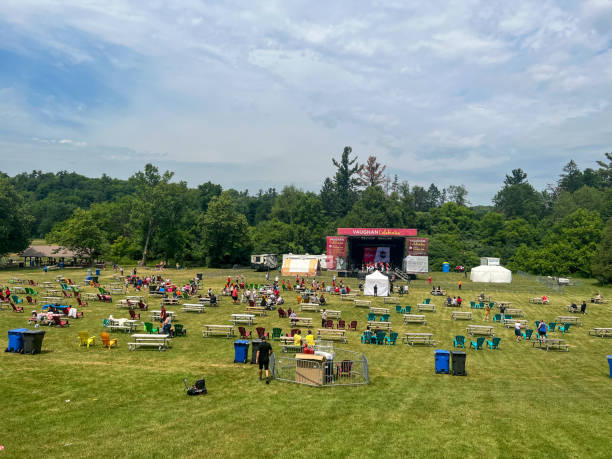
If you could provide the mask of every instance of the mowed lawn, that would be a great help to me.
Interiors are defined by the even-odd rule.
[[[468,377],[434,374],[434,349],[452,349],[452,337],[463,334],[468,323],[482,324],[483,310],[474,311],[475,321],[451,321],[451,308],[442,307],[442,297],[431,298],[438,307],[436,313],[426,313],[427,325],[404,326],[400,315],[391,310],[392,329],[400,331],[434,332],[437,347],[391,346],[361,345],[360,333],[365,326],[367,310],[328,295],[329,309],[340,309],[344,320],[358,320],[359,332],[350,332],[347,348],[365,353],[370,365],[370,385],[357,387],[316,388],[275,381],[268,386],[258,380],[255,365],[233,364],[233,339],[201,337],[203,324],[227,324],[232,313],[244,311],[244,305],[235,306],[224,296],[219,307],[200,314],[178,311],[178,321],[188,329],[187,337],[174,339],[170,350],[163,352],[147,350],[128,352],[129,334],[113,333],[119,340],[119,348],[109,351],[101,347],[99,339],[93,349],[80,348],[76,332],[83,330],[99,336],[105,316],[126,317],[128,312],[114,306],[124,296],[115,296],[112,304],[89,302],[83,319],[71,320],[70,328],[45,327],[44,354],[32,356],[7,353],[0,354],[0,392],[1,396],[0,445],[4,445],[3,457],[405,457],[612,457],[612,385],[606,355],[612,355],[612,340],[587,336],[591,327],[612,327],[611,305],[589,305],[582,327],[573,327],[564,337],[570,345],[570,352],[535,350],[530,343],[515,343],[513,330],[495,323],[496,334],[502,338],[500,351],[466,349]],[[563,295],[552,293],[536,282],[516,276],[512,285],[495,287],[463,281],[464,312],[480,290],[491,294],[494,300],[505,300],[524,310],[531,328],[535,320],[553,321],[557,315],[567,315],[566,305],[592,297],[597,291],[612,299],[612,288],[601,289],[585,280],[575,287],[566,287]],[[202,289],[220,290],[228,274],[244,274],[248,282],[263,282],[262,272],[201,270],[166,270],[163,274],[179,284],[203,271]],[[24,327],[32,307],[25,305],[26,314],[0,311],[0,346],[6,347],[8,329]],[[0,271],[0,285],[8,284],[10,277],[52,281],[59,272]],[[415,306],[430,294],[426,279],[415,280],[401,303]],[[209,395],[197,397],[186,396],[182,378],[191,382],[205,376]],[[433,283],[448,289],[451,295],[459,294],[456,284],[462,275],[433,273]],[[289,322],[273,313],[257,322],[269,330],[276,325],[289,332]],[[546,293],[552,301],[546,306],[529,304],[528,299]],[[61,274],[82,283],[86,270],[65,270]],[[286,307],[296,307],[295,294],[286,291]],[[101,284],[110,284],[112,272],[102,272]],[[148,309],[159,309],[159,300],[150,297]],[[314,318],[313,323],[320,323],[317,313],[302,313]],[[330,284],[332,272],[321,276]],[[349,278],[348,284],[356,288],[357,280]]]

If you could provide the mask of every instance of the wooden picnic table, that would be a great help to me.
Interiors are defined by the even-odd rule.
[[[216,297],[216,301],[215,303],[211,303],[211,301],[210,297],[206,296],[204,297],[202,297],[198,298],[198,302],[201,304],[210,305],[208,306],[213,306],[217,307],[220,301],[220,297]]]
[[[374,331],[377,329],[382,330],[387,330],[389,333],[391,330],[391,322],[375,321],[368,321],[368,325],[369,325],[371,330]]]
[[[532,347],[536,347],[537,346],[542,349],[543,347],[547,352],[549,349],[553,349],[569,351],[569,346],[564,339],[550,338],[546,338],[539,340],[533,340]]]
[[[574,325],[582,326],[582,322],[580,321],[579,317],[573,316],[557,316],[555,320],[556,320],[557,323],[566,323]]]
[[[110,287],[109,289],[111,294],[119,295],[123,293],[124,293],[124,289],[121,287]]]
[[[344,342],[342,343],[347,343],[346,335],[346,331],[341,329],[317,329],[317,338],[321,340],[338,340]]]
[[[97,295],[98,294],[92,293],[84,293],[85,299],[89,301],[96,301],[99,299]]]
[[[184,303],[182,306],[181,310],[185,312],[194,312],[201,313],[205,312],[205,306],[202,304],[196,303],[198,304]]]
[[[157,321],[161,320],[161,311],[159,310],[153,310],[150,315],[151,319],[155,321],[156,319]],[[172,320],[173,320],[178,317],[175,311],[166,311],[167,315],[171,316]]]
[[[347,294],[341,294],[341,301],[349,300],[353,300],[356,299],[357,295],[356,293],[351,293]]]
[[[608,303],[608,300],[602,298],[598,298],[592,297],[594,298],[590,298],[590,302],[596,304],[603,304]]]
[[[372,303],[372,301],[370,300],[364,300],[354,299],[354,306],[357,307],[371,307]]]
[[[25,287],[19,286],[15,286],[10,289],[14,294],[26,294]]]
[[[340,319],[341,317],[341,313],[343,313],[339,310],[326,310],[328,320],[329,319]]]
[[[405,325],[415,323],[426,325],[426,320],[425,315],[408,314],[404,314],[403,318],[404,322]]]
[[[144,300],[143,296],[131,295],[130,296],[126,296],[125,299],[131,301],[135,301],[136,303]]]
[[[260,316],[266,316],[267,312],[266,308],[259,306],[247,306],[245,312]]]
[[[493,326],[485,325],[469,325],[466,329],[467,333],[472,336],[478,335],[483,336],[491,336],[491,337],[495,335]]]
[[[506,328],[514,328],[516,323],[518,322],[521,324],[521,328],[526,328],[527,326],[527,320],[524,319],[504,318],[503,323]]]
[[[226,338],[230,338],[234,336],[234,325],[204,325],[203,333],[203,337],[220,336],[225,336]]]
[[[171,336],[168,334],[134,334],[130,337],[135,341],[128,344],[128,348],[131,352],[139,348],[149,347],[156,348],[160,351],[166,350],[170,347],[171,343]]]
[[[178,305],[179,303],[179,298],[163,298],[162,301],[162,305]]]
[[[398,297],[383,297],[383,304],[390,303],[400,304],[400,298]]]
[[[532,297],[534,298],[530,298],[529,301],[530,303],[539,304],[549,304],[549,300],[548,299],[545,301],[541,298],[543,297]]]
[[[484,295],[483,297],[479,296],[475,297],[475,301],[478,302],[491,302],[491,295]]]
[[[232,314],[231,317],[230,322],[231,322],[235,325],[240,324],[253,325],[255,322],[255,318],[256,316],[252,314]]]
[[[431,303],[426,304],[422,303],[424,304],[417,304],[417,308],[418,312],[424,311],[435,312],[436,310],[435,304],[431,304]]]
[[[451,318],[453,320],[471,320],[473,319],[472,314],[470,311],[452,311]]]
[[[406,332],[402,338],[402,342],[409,345],[414,346],[415,344],[430,345],[432,346],[436,344],[434,337],[433,333],[416,333]]]
[[[302,326],[311,327],[312,325],[312,318],[306,317],[292,317],[294,318],[290,318],[290,324],[292,327],[297,326]]]
[[[506,315],[510,315],[514,317],[515,316],[522,317],[525,315],[522,309],[514,308],[506,308],[504,314]]]
[[[300,311],[309,311],[318,312],[319,308],[319,304],[313,303],[300,303]]]
[[[512,305],[512,302],[508,301],[499,301],[495,304],[499,307],[503,306],[507,308]]]
[[[390,314],[390,312],[389,308],[374,307],[370,307],[369,310],[370,313],[377,314],[377,315]]]
[[[53,296],[49,296],[47,297],[43,297],[43,301],[44,300],[49,303],[58,304],[62,302],[62,298],[61,297]]]
[[[587,333],[590,335],[592,335],[600,337],[612,337],[612,328],[603,328],[599,327],[601,328],[594,328]]]
[[[115,331],[119,330],[123,331],[128,332],[136,331],[141,321],[124,318],[116,318],[114,319],[109,319],[107,327],[110,331]]]

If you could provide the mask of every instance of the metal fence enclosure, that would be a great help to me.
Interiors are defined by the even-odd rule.
[[[272,355],[271,368],[273,377],[277,380],[319,387],[344,386],[352,386],[369,384],[369,373],[368,360],[364,354],[344,349],[336,348],[333,352],[333,359],[326,359],[318,356],[299,358],[300,354],[296,356]]]

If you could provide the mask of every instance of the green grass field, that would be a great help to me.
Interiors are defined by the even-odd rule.
[[[347,348],[364,353],[369,361],[370,385],[355,387],[317,388],[275,381],[268,386],[259,381],[255,365],[233,364],[233,340],[201,337],[203,324],[227,324],[231,313],[244,311],[225,297],[218,308],[207,308],[206,314],[179,313],[179,321],[189,330],[186,338],[175,338],[170,351],[127,351],[128,334],[113,333],[119,340],[119,347],[108,351],[98,344],[89,350],[79,346],[77,331],[85,330],[99,336],[105,316],[127,317],[127,311],[117,309],[114,303],[123,296],[115,296],[113,304],[90,302],[82,319],[72,320],[69,328],[45,327],[44,354],[30,356],[3,352],[0,357],[0,381],[3,415],[0,421],[0,457],[336,457],[612,457],[612,385],[606,356],[612,354],[612,340],[587,336],[591,327],[612,327],[611,305],[589,305],[583,327],[573,327],[565,337],[570,345],[570,352],[540,351],[528,343],[514,343],[514,331],[495,323],[496,335],[502,337],[501,350],[467,350],[467,377],[434,374],[434,348],[398,344],[394,347],[361,344],[359,332],[349,332]],[[587,281],[576,287],[567,287],[563,295],[548,292],[538,283],[515,276],[512,285],[491,287],[463,281],[464,310],[469,310],[469,301],[484,289],[496,300],[506,300],[523,309],[531,328],[535,320],[553,321],[571,301],[587,300],[598,290],[606,298],[612,298],[612,288],[600,289]],[[397,331],[426,331],[434,333],[439,348],[452,350],[452,337],[464,333],[468,323],[482,324],[483,311],[474,311],[475,321],[451,321],[451,308],[443,308],[441,297],[433,297],[437,313],[426,313],[428,326],[403,326],[400,315],[391,310],[392,328]],[[31,307],[26,306],[26,314],[0,311],[0,346],[6,347],[7,330],[26,326]],[[367,310],[328,295],[329,309],[341,309],[344,320],[358,320],[360,331],[365,327]],[[0,285],[6,285],[11,277],[52,281],[59,272],[0,271]],[[401,303],[415,305],[429,296],[427,281],[417,280]],[[192,381],[205,376],[209,395],[188,398],[181,379]],[[204,270],[203,288],[220,290],[228,271]],[[434,273],[432,280],[456,296],[458,275]],[[277,325],[289,332],[289,322],[274,313],[257,321],[268,330]],[[195,275],[199,270],[167,271],[163,275],[181,283]],[[548,293],[551,305],[530,305],[528,298]],[[67,270],[61,273],[81,283],[85,270]],[[247,282],[263,282],[264,274],[244,271]],[[295,294],[287,291],[285,309],[296,306]],[[101,276],[102,285],[110,283],[110,271]],[[149,299],[149,309],[157,309],[160,300]],[[331,272],[321,276],[330,283]],[[349,285],[357,287],[357,280],[351,278]],[[318,324],[318,314],[303,313],[313,317]]]

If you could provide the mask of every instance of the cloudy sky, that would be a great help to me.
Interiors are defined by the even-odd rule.
[[[538,189],[553,181],[572,157],[581,168],[592,167],[612,146],[612,0],[539,0],[375,1],[367,2],[254,1],[1,0],[0,11],[0,170],[12,175],[25,170],[73,170],[90,176],[109,175],[125,178],[148,162],[176,172],[176,176],[194,186],[207,180],[249,191],[292,183],[306,190],[319,190],[324,177],[334,174],[330,157],[338,157],[347,144],[362,161],[374,154],[394,174],[414,185],[465,184],[473,204],[488,204],[509,170],[521,166]]]

